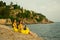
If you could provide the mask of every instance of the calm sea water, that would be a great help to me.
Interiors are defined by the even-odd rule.
[[[27,25],[30,29],[32,31],[38,34],[39,36],[44,38],[44,40],[60,40],[60,22],[56,22],[58,23],[45,24],[35,24]]]

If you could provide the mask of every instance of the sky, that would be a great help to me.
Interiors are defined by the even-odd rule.
[[[6,2],[7,4],[7,5],[11,3],[12,2],[15,4],[17,4],[24,8],[25,9],[32,10],[36,12],[41,13],[46,16],[49,20],[51,20],[55,22],[60,22],[60,0],[0,0]]]

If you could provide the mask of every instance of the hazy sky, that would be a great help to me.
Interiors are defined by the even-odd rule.
[[[8,4],[10,4],[10,2],[13,2],[14,4],[18,3],[17,4],[26,9],[32,10],[43,14],[44,15],[50,20],[54,21],[55,22],[60,22],[60,0],[2,0]]]

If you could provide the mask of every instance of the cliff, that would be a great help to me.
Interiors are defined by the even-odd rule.
[[[37,36],[37,34],[33,33],[35,35],[33,36],[29,34],[27,35],[16,32],[12,31],[10,27],[9,29],[9,27],[4,25],[0,25],[0,40],[44,40],[42,38]]]
[[[11,23],[14,19],[18,20],[16,21],[23,20],[24,23],[29,24],[44,23],[54,23],[51,21],[47,19],[49,18],[45,18],[47,17],[41,13],[38,13],[32,10],[28,10],[23,8],[24,7],[20,7],[20,6],[16,4],[12,4],[12,2],[10,5],[6,5],[6,3],[2,1],[0,1],[0,19],[10,19],[11,21]]]

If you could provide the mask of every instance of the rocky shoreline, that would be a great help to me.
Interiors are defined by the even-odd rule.
[[[43,40],[43,38],[42,37],[38,37],[38,36],[35,32],[34,34],[33,32],[34,36],[32,36],[29,34],[27,35],[16,32],[12,31],[10,27],[9,29],[9,27],[4,25],[0,25],[0,40]]]
[[[55,23],[51,21],[47,19],[48,20],[44,19],[40,22],[39,23],[34,20],[33,21],[29,20],[31,21],[23,20],[25,24],[46,24]],[[0,24],[12,24],[12,21],[9,19],[0,19]]]

